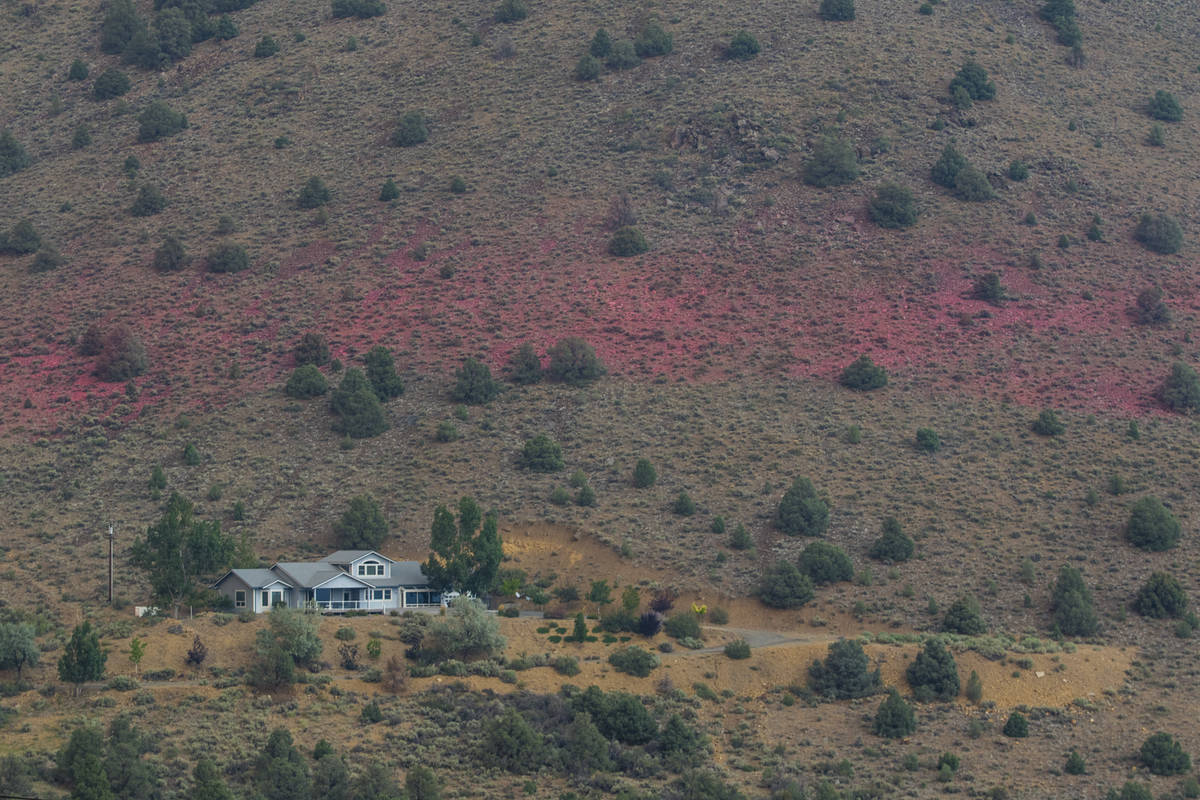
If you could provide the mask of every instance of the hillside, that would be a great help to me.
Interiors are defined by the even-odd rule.
[[[239,797],[263,792],[256,755],[273,727],[287,728],[307,755],[323,729],[357,781],[367,781],[367,760],[401,783],[418,763],[432,766],[448,797],[1102,797],[1128,780],[1147,781],[1155,797],[1193,796],[1190,768],[1177,777],[1149,776],[1137,748],[1155,730],[1169,732],[1198,757],[1195,617],[1151,619],[1133,609],[1151,573],[1170,573],[1188,596],[1200,591],[1200,433],[1193,414],[1163,402],[1163,381],[1177,364],[1200,366],[1200,17],[1190,3],[1077,0],[1079,48],[1064,46],[1032,0],[962,2],[855,0],[855,19],[831,22],[818,13],[819,1],[640,5],[337,0],[365,17],[334,18],[326,0],[189,0],[131,6],[158,39],[103,52],[123,0],[0,4],[0,622],[34,624],[43,664],[22,677],[5,672],[0,792],[56,797],[79,786],[52,767],[57,751],[82,721],[110,724],[121,713],[165,733],[140,755],[154,790],[112,785],[115,797],[190,797],[192,768],[203,753]],[[352,497],[369,493],[392,528],[382,550],[401,559],[427,554],[434,508],[468,496],[497,511],[505,542],[504,576],[525,595],[525,611],[566,612],[563,621],[501,620],[508,647],[393,690],[337,664],[339,621],[320,621],[325,665],[273,694],[245,686],[262,622],[204,611],[178,629],[170,622],[130,622],[130,606],[152,602],[148,577],[129,563],[133,542],[163,515],[163,498],[178,491],[263,562],[318,556],[336,546],[333,527]],[[729,611],[731,619],[705,628],[704,650],[647,638],[664,663],[648,678],[632,679],[609,668],[611,651],[641,637],[598,633],[618,603],[532,602],[529,592],[638,587],[639,615],[663,593]],[[304,334],[329,344],[320,369],[332,388],[376,346],[389,348],[406,389],[382,405],[387,431],[359,439],[335,432],[328,397],[286,396]],[[796,478],[808,478],[829,506],[824,540],[843,550],[852,578],[816,586],[815,599],[773,612],[754,597],[768,571],[818,540],[786,535],[776,508]],[[854,638],[917,711],[918,731],[897,741],[872,734],[881,697],[827,702],[806,685],[809,665],[832,641]],[[453,400],[456,369],[473,356],[506,379],[511,358],[527,342],[545,365],[562,339],[580,336],[595,349],[607,372],[597,380],[506,385],[486,404]],[[638,693],[660,731],[648,742],[610,742],[611,761],[571,763],[580,702],[566,684]],[[100,630],[112,676],[127,673],[131,634],[151,642],[144,668],[159,675],[129,685],[95,684],[78,697],[55,678],[55,664],[77,623],[88,619]],[[963,684],[972,670],[984,677],[983,702],[918,700],[903,668],[935,638],[952,649]],[[1100,623],[1090,635],[1058,636],[1055,579],[1066,565],[1080,569]],[[544,759],[505,766],[503,754],[478,752],[491,720],[517,710],[544,745]],[[1126,535],[1133,503],[1161,498],[1181,526],[1179,545],[1147,553]],[[420,676],[425,666],[405,648],[413,621],[396,617],[351,620],[359,639],[383,638],[389,655]],[[881,227],[871,201],[886,183],[911,190],[916,219],[910,227]],[[987,635],[946,635],[945,611],[964,595],[978,598]],[[886,517],[915,541],[915,558],[897,564],[871,556]],[[888,384],[864,393],[838,384],[843,369],[862,354],[884,367]],[[580,65],[600,28],[621,48],[643,48],[622,67]],[[562,470],[522,468],[531,437],[546,433],[562,446]],[[186,116],[186,127],[149,142],[141,118],[156,102]],[[591,616],[599,644],[542,641],[579,610]],[[1181,242],[1156,247],[1137,232],[1144,214],[1165,214],[1180,225]],[[963,65],[978,64],[995,87],[972,99],[950,88]],[[544,667],[495,676],[544,653],[578,655],[577,677]],[[676,714],[707,742],[672,758],[666,730]],[[980,174],[938,185],[936,165],[948,147]],[[108,608],[104,530],[116,524],[118,603]],[[145,363],[104,373],[116,339],[140,343]],[[166,34],[188,14],[221,34],[192,44]],[[633,256],[610,252],[615,228],[635,226],[649,246]],[[192,633],[214,642],[204,669],[182,667]],[[129,90],[96,100],[98,77],[113,69],[128,77]],[[747,31],[761,48],[752,59],[728,57],[734,34]],[[728,659],[719,648],[742,635],[756,638],[749,661]],[[1030,739],[1001,735],[1014,708],[1030,717]],[[634,486],[634,465],[647,458],[658,473],[649,487]],[[1183,111],[1155,117],[1155,92],[1168,92]],[[1033,429],[1052,408],[1064,426],[1055,436]],[[364,728],[364,707],[383,709],[383,726]],[[1088,763],[1083,775],[1063,771],[1076,749]],[[846,175],[817,187],[814,164]],[[695,502],[690,514],[676,512],[681,493]]]

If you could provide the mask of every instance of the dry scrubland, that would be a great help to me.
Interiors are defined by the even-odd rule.
[[[1171,571],[1195,597],[1200,438],[1193,418],[1166,414],[1151,396],[1173,361],[1200,362],[1196,343],[1200,101],[1195,47],[1200,21],[1189,3],[1078,2],[1086,64],[1075,69],[1031,2],[938,3],[927,17],[912,3],[859,0],[854,23],[823,23],[812,4],[531,5],[528,20],[500,26],[489,3],[392,3],[376,20],[331,20],[327,2],[266,0],[233,15],[242,33],[157,74],[130,68],[131,93],[99,103],[65,74],[78,57],[97,75],[119,59],[98,53],[99,5],[0,2],[0,120],[28,150],[33,165],[0,181],[0,232],[27,218],[68,260],[54,272],[29,273],[32,256],[0,256],[1,600],[50,621],[45,662],[84,615],[105,626],[111,673],[126,672],[127,613],[103,610],[103,525],[118,521],[120,595],[141,604],[148,587],[123,561],[129,541],[162,513],[146,485],[154,465],[208,517],[249,540],[263,560],[319,556],[331,549],[331,524],[354,494],[372,492],[393,525],[389,555],[422,558],[433,507],[469,494],[500,513],[509,563],[557,587],[608,579],[729,608],[731,629],[778,632],[746,662],[678,649],[646,680],[609,672],[605,645],[552,645],[530,620],[504,620],[509,657],[562,650],[583,657],[583,673],[567,680],[544,666],[520,673],[518,687],[551,692],[564,680],[652,694],[659,712],[681,711],[712,738],[712,763],[751,796],[765,796],[764,770],[918,797],[1006,788],[1012,797],[1096,797],[1142,772],[1133,754],[1150,731],[1171,730],[1197,756],[1195,642],[1128,611],[1133,594],[1152,571]],[[243,771],[271,728],[326,729],[341,750],[405,771],[420,752],[458,796],[519,796],[526,779],[480,768],[447,734],[448,678],[413,679],[401,696],[379,695],[386,721],[363,727],[358,713],[381,689],[335,667],[331,683],[301,686],[294,696],[255,696],[227,674],[195,672],[133,690],[7,698],[6,752],[53,752],[78,722],[128,711],[165,738],[155,758],[171,776],[184,775],[197,751],[217,752]],[[809,707],[786,692],[835,635],[934,633],[946,606],[963,593],[978,595],[991,628],[1018,643],[1001,661],[958,652],[960,672],[980,671],[992,710],[963,703],[918,705],[918,734],[894,743],[870,735],[877,698]],[[392,347],[409,389],[387,407],[390,431],[346,448],[330,430],[326,400],[295,402],[280,396],[298,337],[319,330],[348,365],[377,343]],[[779,496],[795,476],[809,476],[833,508],[827,539],[848,551],[859,574],[796,612],[768,612],[747,596],[764,568],[804,547],[769,526]],[[568,333],[589,339],[611,372],[589,388],[515,387],[487,406],[459,410],[447,399],[452,367],[477,354],[498,371],[521,340],[544,348]],[[1050,584],[1062,564],[1078,565],[1095,594],[1102,628],[1095,640],[1030,656],[1018,642],[1048,636]],[[597,27],[632,36],[652,17],[674,35],[674,53],[584,84],[570,75]],[[170,634],[167,623],[137,631],[151,642],[144,669],[181,668],[193,628],[211,644],[213,665],[236,672],[258,623],[218,625],[207,615]],[[147,344],[150,370],[127,385],[101,383],[75,345],[88,324],[128,322]],[[1180,546],[1163,554],[1135,551],[1121,537],[1130,504],[1145,493],[1164,498],[1184,526]],[[799,179],[814,144],[835,129],[861,152],[861,177],[852,185],[818,190]],[[992,180],[998,199],[967,204],[929,181],[929,168],[950,141]],[[922,217],[904,232],[877,229],[864,206],[883,179],[910,185]],[[652,249],[629,260],[606,255],[608,203],[627,191]],[[998,86],[997,98],[957,112],[946,98],[948,80],[968,57],[982,63]],[[1187,237],[1178,255],[1152,255],[1131,238],[1144,211],[1177,216]],[[159,143],[137,144],[135,116],[155,98],[188,115],[188,129]],[[515,467],[524,440],[544,431],[563,444],[566,470],[539,476]],[[917,541],[917,558],[892,568],[866,554],[889,514]],[[865,396],[835,386],[840,368],[865,351],[890,371],[889,387]],[[1151,148],[1145,104],[1158,88],[1175,93],[1186,111]],[[204,273],[204,253],[223,239],[246,245],[252,268],[232,276]],[[1135,325],[1129,308],[1145,286],[1161,286],[1173,319],[1165,328]],[[179,235],[193,259],[185,271],[158,275],[149,265],[164,233]],[[429,141],[408,149],[387,146],[398,115],[416,109],[429,118]],[[552,506],[548,497],[579,469],[596,492],[596,507]],[[914,644],[870,645],[887,683],[897,683]],[[996,270],[1011,300],[994,307],[969,296],[975,277]],[[157,185],[170,201],[162,214],[136,218],[127,211],[143,184]],[[755,61],[724,61],[720,49],[743,27],[763,44]],[[514,685],[468,677],[477,705],[494,714]],[[297,208],[299,187],[316,175],[330,187],[333,202],[317,211]],[[737,552],[711,526],[715,515],[747,527],[756,547]],[[999,736],[1008,707],[1031,706],[1031,739]],[[1066,433],[1047,439],[1029,430],[1041,407],[1062,408]],[[360,636],[383,632],[386,654],[401,651],[388,619],[353,620]],[[642,491],[630,484],[636,460],[650,458],[660,480]],[[596,792],[543,775],[536,796]],[[950,784],[929,768],[948,750],[964,760]],[[1061,774],[1070,748],[1086,756],[1089,775]],[[914,432],[936,429],[943,449],[919,453]],[[697,501],[693,517],[670,513],[680,490]],[[251,57],[265,33],[282,45],[275,57]],[[1182,791],[1178,778],[1152,778],[1156,797]],[[327,660],[334,661],[336,620],[323,621]],[[1030,166],[1024,183],[1004,177],[1014,158]],[[462,436],[439,444],[434,431],[449,420]],[[479,734],[475,717],[452,736],[460,744]],[[398,199],[376,200],[386,178],[399,184]],[[90,127],[91,145],[71,148],[77,126]],[[142,164],[135,180],[121,170],[131,154]],[[183,465],[185,444],[198,448],[200,464]],[[665,674],[685,696],[661,693]],[[1103,239],[1084,237],[1097,214]],[[709,630],[710,646],[737,634]]]

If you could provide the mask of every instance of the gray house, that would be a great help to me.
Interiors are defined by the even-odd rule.
[[[395,561],[374,551],[364,550],[342,550],[315,562],[280,562],[267,569],[232,569],[211,586],[232,601],[235,610],[250,610],[258,614],[280,604],[293,608],[301,608],[311,604],[325,612],[368,611],[383,612],[440,605],[443,597],[430,587],[428,579],[416,561]]]

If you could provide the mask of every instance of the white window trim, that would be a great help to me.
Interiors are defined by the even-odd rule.
[[[384,563],[372,560],[357,564],[357,575],[364,577],[386,577],[386,569]]]
[[[234,608],[245,608],[247,604],[246,590],[236,590],[234,597]]]

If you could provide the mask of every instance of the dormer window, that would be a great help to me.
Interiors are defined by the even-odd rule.
[[[383,577],[385,574],[385,567],[383,563],[372,560],[368,560],[359,564],[357,568],[357,575],[364,577]]]

